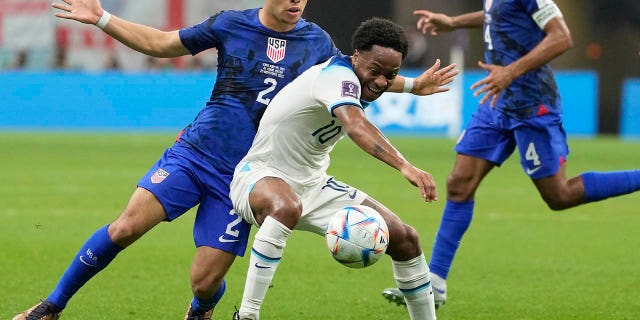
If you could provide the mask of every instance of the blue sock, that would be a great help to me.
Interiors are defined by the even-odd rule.
[[[217,293],[213,296],[207,299],[200,299],[194,296],[191,303],[191,310],[194,315],[199,315],[203,314],[212,309],[213,309],[220,300],[224,294],[226,289],[226,283],[224,279],[223,280],[220,287]]]
[[[627,171],[605,172],[586,172],[581,175],[583,181],[585,193],[585,198],[586,202],[593,202],[616,196],[627,194],[636,191],[640,189],[640,170],[631,170]]]
[[[430,264],[430,271],[446,280],[456,252],[459,246],[460,240],[470,225],[473,215],[474,201],[458,202],[447,200],[439,228],[433,248]]]
[[[107,231],[108,225],[95,232],[85,243],[67,269],[54,290],[49,296],[47,300],[62,309],[64,309],[71,298],[81,287],[95,275],[107,266],[123,248],[113,243]]]

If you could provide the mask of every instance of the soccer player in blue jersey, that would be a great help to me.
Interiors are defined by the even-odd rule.
[[[98,0],[63,0],[65,3],[53,3],[57,17],[95,25],[117,40],[137,51],[155,57],[175,57],[189,54],[193,55],[211,48],[218,49],[217,79],[210,99],[191,124],[186,127],[171,146],[140,180],[124,211],[111,223],[97,230],[82,246],[53,291],[44,301],[18,315],[14,319],[57,319],[71,298],[82,286],[111,262],[117,254],[162,221],[172,221],[199,204],[193,231],[194,242],[197,248],[191,269],[191,285],[194,295],[184,319],[210,319],[213,308],[225,292],[224,276],[237,255],[243,256],[246,248],[250,226],[232,211],[232,205],[228,195],[234,168],[250,147],[260,119],[271,98],[285,85],[308,68],[339,53],[328,34],[317,25],[301,19],[307,0],[266,0],[263,7],[241,11],[223,11],[196,25],[183,29],[166,32],[124,20],[103,10]],[[423,78],[431,75],[427,74],[414,79],[398,77],[390,89],[397,92],[410,91],[416,94],[428,94],[429,88],[423,88]]]
[[[352,45],[354,52],[351,57],[341,54],[307,70],[277,94],[261,120],[259,128],[250,150],[237,166],[231,186],[231,199],[238,215],[260,227],[254,238],[242,302],[233,319],[259,319],[261,305],[281,260],[286,243],[293,230],[303,230],[323,235],[329,220],[343,207],[363,204],[376,209],[384,218],[389,228],[389,245],[386,252],[392,259],[393,274],[397,284],[409,293],[406,298],[410,319],[435,319],[435,307],[430,285],[428,265],[421,249],[418,233],[389,209],[360,190],[349,186],[327,175],[326,170],[330,165],[329,153],[346,134],[363,150],[399,171],[405,179],[417,187],[424,201],[431,202],[437,199],[436,187],[432,175],[415,167],[401,155],[378,129],[366,119],[364,108],[387,90],[398,74],[402,62],[407,53],[408,43],[405,33],[398,25],[386,19],[372,18],[362,23],[353,35]],[[451,82],[454,74],[437,71],[433,74],[433,93],[446,91],[441,85]]]
[[[447,200],[432,252],[430,267],[435,298],[438,306],[446,301],[446,279],[461,239],[472,220],[475,193],[482,180],[494,167],[499,166],[518,148],[523,170],[530,177],[542,198],[552,210],[560,210],[633,192],[640,189],[640,170],[612,172],[586,172],[568,179],[565,165],[569,151],[562,124],[560,96],[551,68],[546,64],[573,46],[571,34],[557,5],[551,0],[484,0],[484,10],[451,17],[444,14],[421,10],[413,11],[419,18],[417,26],[422,32],[434,35],[441,31],[449,31],[460,28],[482,27],[485,46],[485,62],[478,62],[488,75],[471,86],[475,96],[482,96],[477,110],[467,126],[455,148],[457,154],[454,167],[447,180]],[[402,303],[402,293],[396,289],[384,289],[383,294],[387,299]]]

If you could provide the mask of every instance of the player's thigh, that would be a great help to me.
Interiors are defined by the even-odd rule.
[[[337,211],[347,206],[356,205],[360,205],[368,196],[365,192],[341,182],[330,176],[326,176],[313,186],[309,188],[301,195],[303,208],[301,217],[295,229],[313,232],[317,234],[323,235],[330,219],[334,216]]]
[[[212,174],[203,169],[196,161],[199,161],[195,157],[191,158],[183,152],[171,148],[166,150],[162,156],[147,172],[138,182],[138,186],[151,192],[162,206],[166,215],[166,220],[171,221],[177,218],[192,208],[199,203],[202,196],[202,184],[198,179],[203,176]]]
[[[296,211],[300,206],[300,200],[298,196],[287,182],[285,177],[270,168],[247,162],[246,164],[239,166],[234,175],[232,180],[229,194],[235,211],[242,218],[252,224],[259,226],[269,211],[277,206],[293,207]],[[288,224],[277,218],[280,222]],[[296,221],[299,217],[294,217]]]

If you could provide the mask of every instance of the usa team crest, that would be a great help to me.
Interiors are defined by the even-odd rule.
[[[150,179],[153,184],[157,184],[160,183],[165,180],[165,179],[169,174],[170,173],[162,169],[158,169],[151,177]]]
[[[286,40],[274,38],[269,37],[267,45],[267,53],[266,51],[267,56],[272,62],[276,63],[280,61],[285,57],[286,51]]]

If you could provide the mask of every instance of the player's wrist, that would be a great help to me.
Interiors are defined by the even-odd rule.
[[[108,23],[111,18],[111,14],[107,11],[103,9],[103,12],[101,16],[97,22],[95,24],[98,28],[103,29],[107,26]]]
[[[404,77],[404,83],[402,92],[405,93],[411,93],[414,85],[414,82],[415,78]]]

